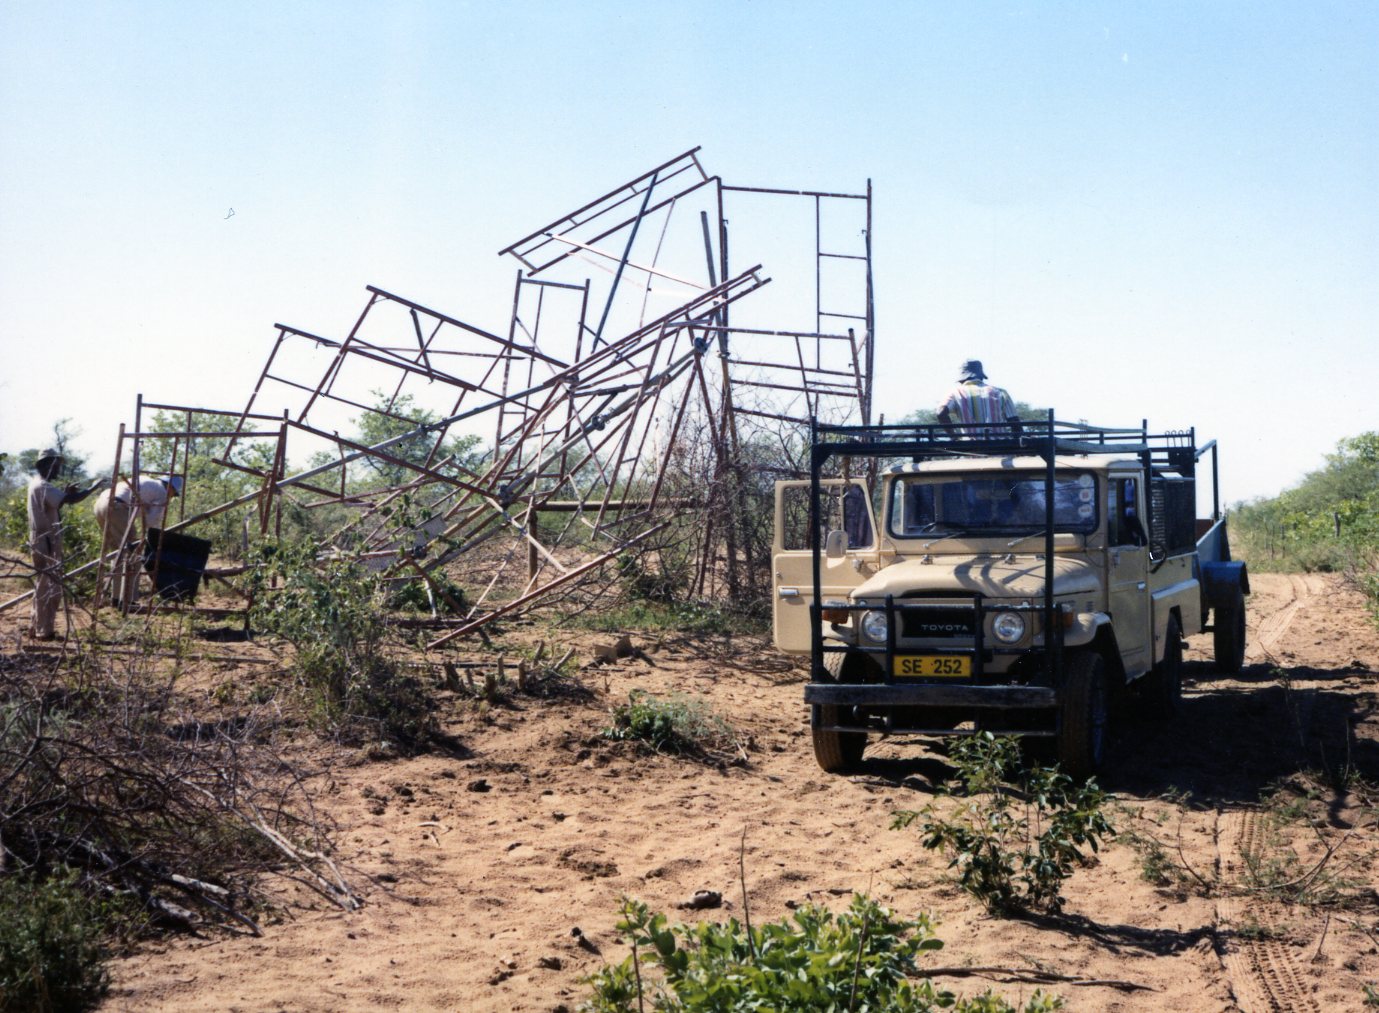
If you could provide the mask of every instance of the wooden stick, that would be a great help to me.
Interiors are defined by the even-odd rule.
[[[740,879],[742,894],[745,927],[750,950],[754,961],[759,959],[752,930],[748,893],[745,880],[745,841],[747,830],[744,825],[740,841],[739,862]]]

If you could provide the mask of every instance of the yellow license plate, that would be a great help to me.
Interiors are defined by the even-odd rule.
[[[971,673],[971,658],[967,656],[937,655],[917,655],[913,656],[898,656],[893,659],[893,676],[898,677],[923,677],[956,678],[968,677]]]

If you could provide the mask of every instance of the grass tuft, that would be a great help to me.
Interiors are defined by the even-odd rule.
[[[659,698],[640,690],[632,690],[627,703],[616,706],[612,711],[612,724],[603,730],[604,737],[617,741],[636,741],[644,743],[657,752],[667,752],[683,755],[703,755],[734,748],[737,741],[733,729],[701,700],[677,694]]]

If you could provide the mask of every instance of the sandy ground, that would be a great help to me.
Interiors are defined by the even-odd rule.
[[[1038,967],[1084,978],[1128,980],[1145,990],[1069,985],[1056,988],[1072,1011],[1337,1010],[1361,1008],[1363,983],[1379,980],[1375,797],[1346,788],[1344,766],[1379,783],[1379,637],[1357,598],[1325,576],[1252,575],[1248,664],[1239,677],[1223,678],[1209,664],[1210,635],[1190,643],[1185,712],[1169,726],[1123,714],[1103,784],[1120,798],[1113,816],[1123,836],[1069,882],[1064,913],[1015,920],[992,918],[953,885],[943,856],[921,849],[917,832],[888,830],[892,810],[923,808],[950,769],[920,741],[874,744],[858,776],[827,776],[814,765],[802,697],[803,670],[754,638],[638,640],[646,655],[580,674],[584,692],[546,700],[525,697],[486,713],[453,703],[449,728],[465,752],[384,762],[336,762],[319,783],[348,875],[366,901],[358,912],[292,907],[259,938],[175,938],[117,962],[106,1010],[574,1010],[586,993],[580,978],[626,954],[614,931],[619,896],[634,896],[682,920],[742,914],[738,853],[745,833],[746,888],[754,921],[776,919],[806,900],[842,906],[852,891],[868,891],[902,912],[934,912],[947,947],[930,964]],[[744,765],[714,765],[652,755],[599,738],[609,707],[636,688],[704,695],[746,742]],[[725,910],[703,912],[673,909],[700,888],[722,892]],[[1158,885],[1141,875],[1150,838],[1159,841],[1168,871]],[[1249,873],[1276,862],[1272,883],[1310,894],[1294,904]],[[968,978],[943,983],[970,994],[992,982]],[[1011,999],[1030,994],[1033,985],[999,984]]]

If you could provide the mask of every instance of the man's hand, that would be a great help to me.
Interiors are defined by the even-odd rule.
[[[74,484],[67,484],[61,505],[67,505],[81,502],[99,489],[106,483],[106,479],[99,479],[84,491]]]

